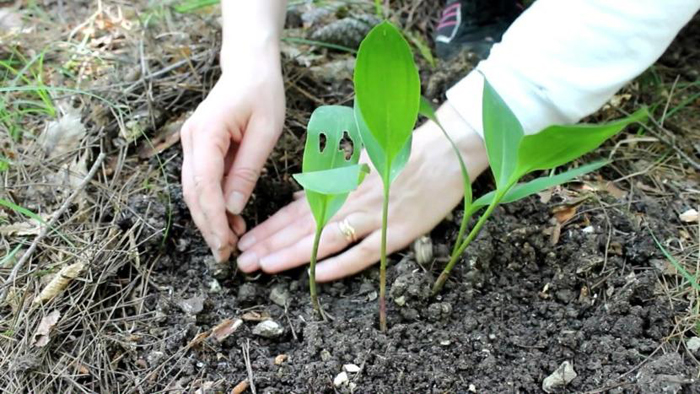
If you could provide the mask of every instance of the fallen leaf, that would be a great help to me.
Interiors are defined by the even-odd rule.
[[[67,287],[70,282],[79,276],[85,266],[85,263],[81,261],[62,268],[44,288],[34,300],[33,303],[37,304],[51,300]]]
[[[38,141],[47,155],[51,158],[57,157],[77,149],[86,133],[86,129],[81,120],[79,111],[74,109],[69,109],[59,120],[50,122],[47,126],[45,131],[39,136]]]
[[[684,212],[679,216],[681,221],[688,223],[697,222],[699,221],[699,214],[697,210],[693,209],[690,209]]]
[[[6,8],[0,8],[0,32],[8,32],[19,31],[22,27],[22,18],[20,14],[14,10],[13,10],[8,7]]]
[[[259,322],[262,321],[270,319],[271,316],[270,316],[269,312],[265,311],[261,312],[251,311],[242,315],[241,318],[245,321]]]
[[[37,347],[42,347],[46,346],[49,342],[50,338],[49,337],[50,332],[57,323],[61,316],[60,312],[57,310],[55,310],[50,313],[42,318],[34,334],[33,339],[33,345]]]
[[[553,192],[553,188],[549,188],[537,194],[540,198],[540,202],[544,204],[548,203],[551,199]]]
[[[249,387],[249,383],[248,380],[244,380],[238,384],[232,389],[231,394],[241,394],[246,391]]]
[[[211,331],[206,331],[198,334],[188,343],[187,348],[191,348],[195,347],[199,345],[207,339],[211,333]]]
[[[80,363],[76,362],[75,367],[76,372],[80,375],[89,375],[90,373],[89,369],[84,365]]]
[[[180,131],[186,119],[191,114],[185,113],[186,116],[182,116],[162,127],[153,139],[144,141],[139,149],[139,158],[143,159],[147,159],[161,153],[172,146],[176,144],[180,141]]]
[[[621,199],[625,197],[627,194],[627,192],[620,189],[612,182],[609,181],[604,183],[604,190],[608,192],[610,194],[617,199]]]
[[[577,211],[578,205],[564,205],[556,207],[552,210],[554,217],[559,224],[563,224],[571,220],[575,216]]]
[[[212,334],[218,342],[222,342],[232,334],[243,324],[243,320],[236,318],[238,319],[225,319],[220,323],[212,329]]]

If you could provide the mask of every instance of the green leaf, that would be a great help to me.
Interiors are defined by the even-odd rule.
[[[420,99],[420,84],[418,72],[409,46],[397,28],[388,22],[383,22],[372,29],[362,42],[358,52],[354,75],[354,82],[356,97],[356,104],[369,131],[376,141],[376,145],[384,152],[385,166],[382,175],[383,180],[388,180],[392,162],[400,155],[405,153],[407,143],[411,135],[417,119]],[[370,156],[378,169],[382,166]]]
[[[557,175],[538,178],[526,183],[520,183],[511,188],[501,201],[501,203],[510,203],[533,195],[551,187],[565,183],[585,174],[597,170],[610,162],[607,161],[599,161],[576,168]],[[490,205],[497,194],[493,191],[484,195],[475,201],[471,207],[473,213],[480,208]]]
[[[435,123],[436,123],[444,135],[451,145],[454,152],[458,159],[460,166],[463,179],[464,195],[464,200],[465,210],[471,204],[472,198],[472,191],[470,178],[465,164],[462,157],[461,153],[452,139],[443,127],[437,118],[436,114],[432,105],[426,98],[422,97],[421,98],[419,113]]]
[[[647,110],[643,108],[626,118],[610,123],[599,125],[586,124],[567,126],[551,126],[536,134],[527,136],[523,138],[518,149],[518,161],[516,174],[518,178],[532,171],[550,169],[564,164],[576,159],[600,146],[606,140],[619,132],[631,123],[640,122],[647,118],[648,114]]]
[[[412,140],[411,135],[402,149],[390,164],[387,170],[388,161],[385,152],[369,130],[358,107],[357,101],[355,101],[355,118],[360,135],[362,139],[363,145],[371,161],[374,165],[377,171],[383,176],[388,173],[388,182],[391,184],[405,166],[410,156]]]
[[[515,115],[486,79],[484,79],[483,100],[482,112],[484,137],[490,165],[498,189],[506,187],[509,183],[518,163],[518,147],[523,137],[523,128]]]
[[[338,195],[348,193],[356,189],[370,170],[368,164],[357,164],[355,165],[342,167],[328,170],[294,174],[293,177],[305,190],[325,195]]]
[[[340,208],[347,198],[349,192],[356,188],[370,169],[365,165],[357,165],[362,148],[361,140],[352,108],[341,106],[321,106],[314,111],[307,126],[307,139],[305,145],[301,174],[295,174],[294,178],[306,189],[306,198],[318,226],[323,227],[328,221]],[[342,144],[344,136],[349,139],[348,143],[352,144],[352,154],[347,158],[348,153]],[[322,135],[325,140],[322,147]]]

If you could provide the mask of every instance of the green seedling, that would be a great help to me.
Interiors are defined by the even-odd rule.
[[[646,109],[639,110],[627,118],[606,124],[597,125],[585,124],[569,126],[551,126],[536,134],[525,136],[521,124],[503,100],[489,83],[485,80],[483,95],[483,107],[482,111],[485,143],[490,165],[496,184],[496,190],[483,196],[471,203],[471,189],[464,165],[458,151],[465,181],[465,212],[457,239],[449,262],[435,283],[432,290],[434,295],[440,292],[455,265],[464,251],[477,235],[498,204],[513,202],[602,167],[607,162],[596,162],[553,176],[538,178],[526,183],[517,183],[521,178],[530,173],[540,170],[550,170],[570,162],[595,149],[630,124],[644,120],[648,115]],[[486,208],[465,239],[464,237],[468,220],[482,208]],[[425,101],[421,108],[424,115],[437,122],[435,114]]]
[[[323,106],[316,109],[313,113],[307,127],[307,138],[303,156],[302,173],[293,175],[296,181],[304,188],[306,198],[316,223],[316,227],[311,255],[309,271],[309,282],[312,305],[317,312],[324,316],[318,300],[315,277],[316,262],[322,231],[326,224],[342,206],[351,191],[356,189],[369,171],[367,164],[358,164],[361,150],[361,140],[354,117],[353,108],[338,106]]]
[[[380,267],[380,286],[379,303],[380,329],[386,332],[386,287],[388,203],[391,183],[405,166],[410,155],[411,137],[417,118],[420,101],[420,84],[418,72],[409,46],[397,28],[387,22],[383,22],[372,29],[361,43],[357,57],[354,75],[355,99],[355,116],[362,141],[370,159],[381,177],[384,186],[383,197]]]

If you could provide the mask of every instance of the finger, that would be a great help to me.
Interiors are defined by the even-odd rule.
[[[183,197],[190,211],[191,216],[195,224],[202,234],[209,247],[213,250],[209,235],[209,231],[206,220],[199,204],[198,194],[194,183],[193,172],[192,134],[187,122],[183,127],[181,132],[183,152],[183,163],[181,171]],[[213,256],[218,259],[218,256]]]
[[[273,249],[273,253],[266,255],[262,254],[260,262],[260,267],[266,272],[271,273],[275,273],[290,269],[309,262],[315,236],[313,232],[291,245],[282,249]],[[354,241],[341,231],[340,222],[331,222],[323,230],[318,251],[318,258],[321,259],[338,252],[349,246]],[[346,217],[347,222],[354,230],[357,238],[361,238],[368,234],[372,229],[378,227],[370,215],[362,213],[354,213]]]
[[[263,167],[276,142],[279,133],[277,129],[282,127],[274,123],[273,117],[261,116],[253,116],[250,121],[242,140],[232,166],[225,180],[226,207],[229,212],[238,215],[242,212],[252,192]]]
[[[319,282],[327,282],[335,280],[355,274],[376,263],[380,258],[380,251],[381,231],[377,230],[371,234],[358,244],[340,255],[329,258],[319,263],[316,268],[316,280]]]
[[[265,221],[257,226],[241,237],[237,247],[242,251],[245,251],[259,242],[263,241],[273,234],[290,225],[300,218],[310,214],[310,211],[305,200],[297,200],[287,205]]]
[[[234,215],[227,212],[228,221],[229,223],[229,227],[233,230],[236,235],[240,237],[241,235],[245,233],[246,229],[246,224],[244,218],[239,215]]]
[[[193,138],[192,149],[192,177],[196,195],[204,220],[200,227],[217,260],[221,262],[228,259],[238,238],[229,227],[221,184],[224,170],[224,157],[230,144],[229,134],[225,132],[210,132],[202,138]]]

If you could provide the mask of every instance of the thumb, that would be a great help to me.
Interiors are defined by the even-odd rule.
[[[224,189],[227,210],[234,215],[239,215],[243,210],[250,197],[264,165],[277,140],[281,126],[262,117],[253,116],[250,121],[238,148],[231,168],[225,180]]]

